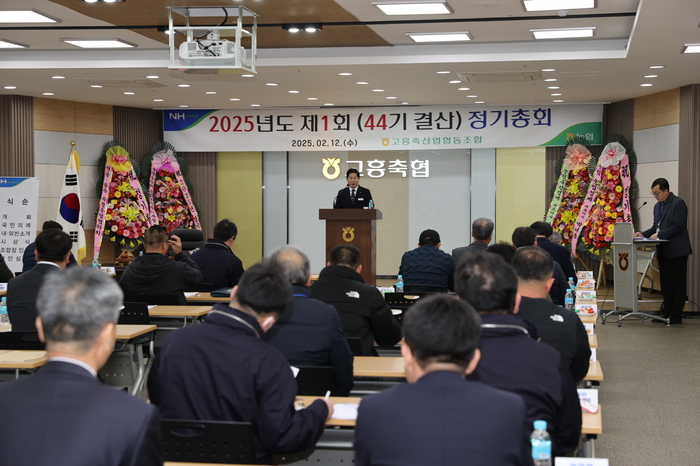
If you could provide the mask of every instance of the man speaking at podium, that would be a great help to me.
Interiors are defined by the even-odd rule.
[[[663,178],[659,178],[653,181],[651,191],[657,202],[654,208],[654,223],[652,227],[642,232],[635,232],[635,237],[670,240],[657,245],[657,255],[663,302],[661,309],[663,317],[670,319],[669,324],[682,324],[682,311],[685,305],[686,295],[687,262],[688,256],[692,253],[687,226],[688,209],[684,200],[674,195],[669,189],[669,182]],[[651,320],[655,322],[663,322],[659,320]]]
[[[351,168],[346,171],[346,177],[348,184],[346,187],[339,191],[334,201],[334,208],[341,209],[361,209],[369,206],[372,196],[370,190],[359,186],[359,173],[357,169]]]

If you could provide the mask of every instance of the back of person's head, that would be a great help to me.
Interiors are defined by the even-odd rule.
[[[498,255],[485,252],[466,255],[460,260],[455,273],[455,282],[456,292],[460,298],[471,304],[479,313],[500,313],[511,314],[515,306],[517,290],[517,277],[513,269]]]
[[[144,236],[144,246],[147,250],[151,250],[159,248],[162,244],[168,242],[168,234],[165,229],[165,228],[159,225],[152,225],[146,232]]]
[[[72,243],[70,236],[61,230],[57,229],[48,229],[43,231],[37,236],[35,241],[38,261],[61,262],[65,259],[67,254],[71,251]]]
[[[469,364],[479,343],[481,320],[477,313],[469,303],[444,294],[440,294],[421,299],[407,311],[403,324],[405,340],[420,367],[424,368],[433,363],[453,363],[459,365],[463,370]]]
[[[656,178],[652,183],[651,188],[655,187],[653,186],[658,186],[661,191],[664,191],[669,190],[669,185],[668,181],[664,178]]]
[[[241,305],[250,309],[260,316],[277,316],[285,311],[286,307],[291,304],[293,295],[292,289],[281,268],[267,259],[254,265],[245,271],[238,283],[238,287],[234,299]]]
[[[542,221],[538,221],[531,224],[530,226],[535,232],[537,236],[543,236],[547,238],[551,237],[553,232],[553,228],[549,223]]]
[[[78,349],[86,352],[93,346],[99,334],[108,323],[117,323],[123,299],[122,291],[114,279],[102,271],[84,267],[72,267],[47,274],[39,291],[37,301],[37,308],[48,347],[53,343],[75,343]]]
[[[419,239],[419,245],[423,246],[424,245],[436,245],[441,243],[440,235],[436,230],[428,229],[420,233]]]
[[[512,241],[514,245],[518,248],[526,246],[533,246],[536,240],[536,233],[531,227],[523,226],[515,229],[512,235]]]
[[[329,261],[331,265],[341,265],[356,269],[361,263],[361,254],[359,249],[351,245],[336,245],[331,251]]]
[[[554,267],[554,263],[550,254],[543,249],[536,246],[529,246],[518,249],[512,260],[512,266],[520,280],[528,282],[544,282],[552,278]]]
[[[226,242],[232,238],[235,240],[238,232],[236,224],[227,219],[223,219],[214,226],[213,233],[213,238]]]
[[[513,244],[502,241],[491,245],[487,247],[486,251],[490,253],[494,253],[502,257],[506,263],[511,264],[513,257],[517,250]]]
[[[555,243],[557,244],[561,244],[562,240],[562,236],[561,235],[558,231],[554,230],[553,231],[550,240]]]
[[[483,217],[475,220],[472,224],[472,235],[476,240],[480,240],[484,241],[489,239],[492,235],[494,228],[494,222],[490,219]]]
[[[282,272],[291,285],[305,285],[310,275],[310,262],[308,256],[297,247],[288,245],[280,248],[275,251],[270,255],[269,260],[272,264],[280,268]]]
[[[55,221],[51,220],[48,220],[43,223],[42,228],[42,232],[43,230],[54,229],[63,230],[63,228],[61,224]]]

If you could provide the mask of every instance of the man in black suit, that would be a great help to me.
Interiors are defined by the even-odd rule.
[[[692,252],[687,225],[688,210],[684,200],[674,195],[669,189],[668,181],[662,177],[653,181],[651,191],[657,201],[654,207],[654,225],[643,232],[635,232],[635,236],[648,238],[670,240],[657,245],[657,255],[663,300],[661,310],[664,317],[670,319],[670,324],[682,324],[682,311],[685,305],[686,295],[687,262],[689,256]],[[651,320],[656,323],[661,320]]]
[[[140,399],[106,386],[97,379],[96,373],[114,350],[116,325],[122,301],[122,292],[112,278],[100,271],[75,266],[62,273],[54,272],[47,276],[39,292],[38,302],[39,314],[36,323],[40,338],[45,341],[49,361],[33,375],[0,385],[0,411],[2,415],[0,426],[0,465],[109,466],[149,466],[162,464],[158,410]]]
[[[369,189],[359,186],[359,171],[353,168],[349,168],[346,173],[346,177],[348,184],[346,187],[339,191],[334,202],[334,208],[345,209],[355,208],[356,209],[361,209],[369,206],[370,201],[373,199]]]
[[[472,224],[471,236],[473,237],[474,241],[467,246],[456,248],[452,250],[452,256],[456,264],[462,255],[468,252],[482,252],[486,250],[491,241],[494,228],[494,221],[488,218],[482,217],[475,220]]]
[[[23,273],[9,282],[7,295],[8,313],[13,331],[27,331],[32,332],[36,331],[35,322],[37,315],[37,291],[41,286],[46,275],[51,271],[65,268],[68,263],[72,246],[72,242],[69,235],[59,229],[48,229],[37,235],[35,255],[37,263],[30,271]]]
[[[292,366],[330,366],[333,370],[332,396],[348,396],[353,386],[353,355],[345,338],[339,315],[334,307],[321,301],[311,298],[309,287],[311,283],[310,262],[307,256],[296,247],[286,246],[275,251],[270,257],[270,262],[281,269],[292,287],[294,299],[291,306],[284,312],[270,329],[264,334],[263,339],[279,350]]]
[[[23,255],[23,266],[22,273],[27,272],[36,266],[37,262],[35,254],[36,248],[36,241],[26,246]],[[64,230],[61,224],[52,220],[48,220],[43,223],[42,227],[42,231],[53,229]],[[78,264],[71,252],[68,264],[72,266]]]
[[[403,384],[363,399],[359,409],[355,435],[356,465],[361,466],[395,464],[420,466],[429,465],[453,466],[466,464],[488,466],[531,465],[529,442],[530,427],[525,420],[525,404],[519,396],[489,386],[480,382],[464,380],[465,375],[474,372],[480,358],[479,343],[480,319],[470,304],[445,295],[438,295],[421,300],[411,308],[404,319],[405,343],[401,348],[408,384]]]
[[[553,229],[550,224],[542,221],[537,221],[530,225],[536,234],[537,246],[547,251],[554,261],[558,263],[567,279],[573,278],[574,283],[577,283],[576,273],[571,258],[571,253],[569,249],[552,241]]]
[[[244,271],[242,262],[231,250],[238,233],[236,224],[227,219],[223,219],[214,226],[212,238],[208,239],[202,248],[191,255],[191,259],[196,263],[202,274],[202,283],[212,284],[214,290],[227,287],[231,288],[237,284]]]

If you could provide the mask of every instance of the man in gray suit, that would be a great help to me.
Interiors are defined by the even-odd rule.
[[[452,255],[456,263],[462,255],[468,252],[482,252],[486,250],[491,241],[494,228],[494,221],[488,218],[482,217],[475,220],[472,224],[472,228],[471,235],[475,240],[467,246],[456,248],[452,250]]]

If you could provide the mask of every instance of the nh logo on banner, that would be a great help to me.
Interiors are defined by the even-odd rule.
[[[58,207],[57,220],[62,226],[64,231],[70,236],[73,242],[73,246],[71,251],[79,264],[86,255],[86,241],[84,229],[83,215],[81,205],[80,190],[78,176],[80,166],[79,155],[75,150],[71,150],[69,157],[69,162],[65,173],[64,182]]]

